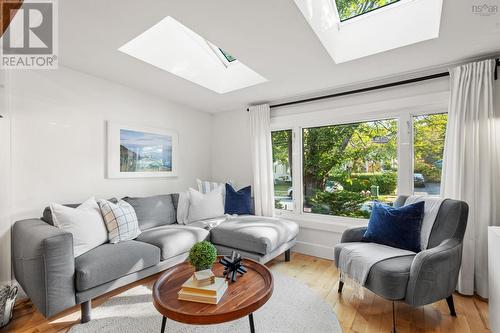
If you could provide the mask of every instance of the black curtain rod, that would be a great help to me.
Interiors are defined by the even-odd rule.
[[[380,85],[364,88],[358,89],[327,95],[314,97],[305,99],[282,103],[278,104],[270,105],[270,108],[275,108],[287,106],[304,103],[344,96],[361,93],[382,89],[403,85],[424,81],[449,76],[449,72],[444,72],[421,77],[399,81]],[[496,59],[496,65],[494,77],[496,81],[498,77],[497,73],[497,69],[500,64],[500,59]],[[248,107],[246,111],[249,111]]]

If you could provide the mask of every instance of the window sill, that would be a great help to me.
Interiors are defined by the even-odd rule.
[[[275,211],[275,216],[288,219],[298,223],[301,228],[313,229],[318,230],[337,233],[341,233],[350,228],[367,226],[369,220],[337,216],[330,216],[311,213],[298,213],[286,211]]]

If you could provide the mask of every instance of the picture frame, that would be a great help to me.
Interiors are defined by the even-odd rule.
[[[128,178],[177,177],[178,161],[178,134],[176,131],[152,127],[121,124],[109,121],[107,123],[107,178]]]

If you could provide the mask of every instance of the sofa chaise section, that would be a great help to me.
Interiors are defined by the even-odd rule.
[[[248,215],[232,218],[211,230],[211,241],[216,247],[219,254],[228,255],[234,250],[237,251],[245,257],[264,263],[285,252],[285,256],[287,261],[289,260],[289,249],[295,245],[297,236],[299,231],[299,227],[295,222],[283,219]]]

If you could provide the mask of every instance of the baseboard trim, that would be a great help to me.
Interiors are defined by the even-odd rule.
[[[305,242],[301,241],[297,241],[296,245],[292,249],[292,251],[321,258],[332,260],[334,259],[334,248],[326,246],[313,243]]]

